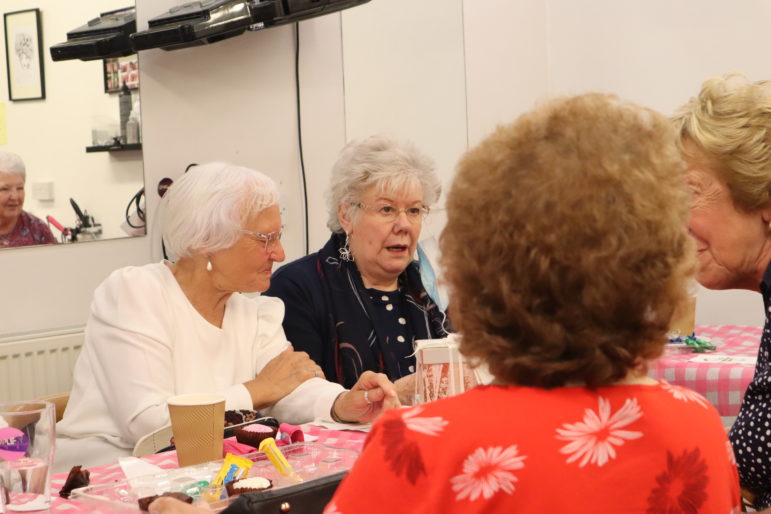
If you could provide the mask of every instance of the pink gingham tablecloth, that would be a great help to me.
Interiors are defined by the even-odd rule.
[[[694,390],[704,396],[715,406],[725,422],[731,423],[737,415],[744,393],[754,374],[754,361],[757,355],[762,328],[758,327],[723,325],[696,325],[696,336],[708,338],[718,348],[713,352],[702,354],[693,353],[689,348],[667,348],[664,355],[650,366],[649,374],[652,378],[663,379],[673,384],[687,387]],[[691,362],[698,355],[729,356],[751,357],[753,361],[741,363],[733,362]]]
[[[360,451],[367,434],[360,431],[345,430],[341,431],[328,430],[314,425],[307,424],[301,426],[303,433],[317,438],[313,442],[335,447]],[[66,480],[67,472],[52,476],[52,493],[51,512],[65,512],[74,514],[87,513],[91,511],[88,507],[78,502],[64,499],[58,496],[58,492]],[[118,462],[90,469],[90,481],[92,485],[125,479],[124,475]],[[143,457],[143,459],[163,469],[169,469],[178,467],[176,452],[172,451]]]

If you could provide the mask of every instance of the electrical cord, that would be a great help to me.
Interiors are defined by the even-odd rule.
[[[144,228],[146,227],[145,215],[145,211],[141,206],[141,200],[145,190],[142,187],[132,198],[129,202],[126,208],[125,215],[126,222],[128,226],[135,229]],[[133,203],[134,203],[137,217],[144,223],[140,225],[134,225],[131,220],[130,215],[130,211]]]
[[[309,216],[308,212],[309,208],[307,192],[307,186],[302,137],[301,104],[299,68],[300,45],[299,22],[295,22],[295,75],[296,97],[297,129],[298,145],[300,161],[304,209],[305,254],[309,254]]]

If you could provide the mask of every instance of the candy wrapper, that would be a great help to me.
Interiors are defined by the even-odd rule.
[[[428,402],[461,393],[479,384],[480,380],[475,372],[459,352],[456,336],[452,335],[443,339],[422,340],[416,341],[416,403]]]

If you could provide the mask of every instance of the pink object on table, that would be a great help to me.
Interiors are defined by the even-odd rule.
[[[665,380],[671,384],[688,387],[704,396],[713,404],[724,419],[724,424],[730,424],[737,415],[746,389],[754,375],[755,362],[692,362],[691,360],[699,355],[714,356],[732,356],[756,359],[762,331],[761,327],[718,325],[697,325],[695,331],[697,337],[708,337],[717,348],[714,352],[698,354],[687,348],[667,348],[664,355],[650,365],[648,375],[653,378]]]
[[[280,423],[279,430],[277,436],[277,446],[299,442],[304,442],[304,436],[303,429],[300,427],[286,423]]]
[[[299,429],[318,438],[314,442],[335,447],[360,451],[367,434],[363,432],[351,431],[336,431],[328,430],[312,425],[302,425]],[[65,512],[69,514],[78,514],[91,512],[88,506],[76,501],[66,500],[58,496],[58,490],[63,486],[68,473],[62,473],[52,476],[52,497],[50,512]],[[105,483],[126,478],[117,462],[111,464],[90,469],[90,481],[92,485]],[[170,469],[178,467],[178,463],[175,451],[170,451],[141,458],[163,469]],[[233,442],[238,444],[233,437]]]
[[[253,452],[256,450],[254,447],[238,442],[235,436],[223,439],[223,458],[228,453],[236,455],[242,455]]]

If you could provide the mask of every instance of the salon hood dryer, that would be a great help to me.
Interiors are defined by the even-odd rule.
[[[242,34],[247,30],[255,31],[320,16],[368,2],[370,0],[201,0],[182,4],[174,7],[167,12],[148,21],[148,30],[138,32],[131,35],[132,43],[137,50],[159,48],[170,50],[213,43]]]
[[[203,0],[183,4],[172,8],[168,12],[148,20],[148,30],[138,32],[131,35],[132,43],[137,50],[159,48],[170,50],[213,43],[239,35],[254,26],[262,27],[265,22],[274,18],[279,12],[275,1],[217,0]]]
[[[135,53],[129,35],[136,31],[136,16],[134,6],[103,13],[98,17],[91,20],[86,24],[67,32],[67,41],[50,46],[52,61],[79,59],[84,61],[125,56]]]
[[[279,13],[275,18],[265,23],[266,28],[300,21],[332,13],[369,2],[371,0],[275,0],[278,5]]]

